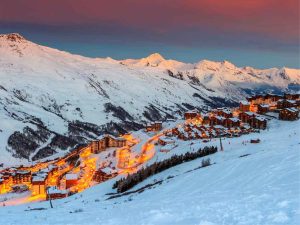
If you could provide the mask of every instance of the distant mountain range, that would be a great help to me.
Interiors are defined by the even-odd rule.
[[[205,60],[193,64],[164,59],[160,54],[156,53],[141,59],[116,60],[109,58],[89,58],[72,54],[36,44],[27,40],[19,34],[0,35],[0,150],[1,156],[0,163],[9,164],[18,164],[63,154],[77,145],[85,143],[96,138],[104,132],[118,134],[142,128],[145,122],[170,118],[180,118],[183,112],[189,109],[196,108],[204,110],[211,107],[236,105],[238,101],[251,94],[262,92],[300,91],[300,69],[274,68],[261,70],[250,67],[239,68],[229,62],[216,62]]]

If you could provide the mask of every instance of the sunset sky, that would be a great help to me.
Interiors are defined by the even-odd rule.
[[[116,59],[127,58],[139,58],[154,52],[159,52],[166,58],[171,58],[183,61],[192,62],[207,59],[220,61],[228,60],[240,66],[253,66],[261,68],[285,66],[299,68],[299,0],[151,0],[50,0],[0,0],[0,33],[17,32],[37,43],[83,55],[95,57],[104,57],[109,56]]]

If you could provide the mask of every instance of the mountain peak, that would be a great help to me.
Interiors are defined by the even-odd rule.
[[[165,61],[165,59],[158,53],[154,53],[145,58],[146,59],[151,63],[153,63],[157,64],[163,61]]]
[[[26,40],[23,36],[18,33],[11,33],[7,34],[2,34],[1,33],[0,38],[3,39],[13,42],[22,42]]]
[[[226,60],[225,59],[222,63],[222,65],[226,66],[228,68],[235,68],[236,66],[232,63]]]

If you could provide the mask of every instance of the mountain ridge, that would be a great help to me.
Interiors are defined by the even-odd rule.
[[[140,59],[115,60],[111,58],[90,58],[39,45],[29,41],[17,34],[0,35],[0,151],[7,164],[16,164],[27,163],[30,159],[37,160],[64,154],[78,145],[86,143],[96,138],[103,133],[111,133],[117,135],[133,130],[141,129],[146,122],[157,120],[164,120],[168,118],[181,118],[184,111],[195,108],[203,111],[211,107],[236,105],[238,101],[251,94],[267,92],[299,91],[300,83],[300,71],[286,68],[276,69],[259,70],[252,68],[239,68],[228,62],[215,62],[204,60],[197,64],[185,63],[174,60],[164,59],[159,53]]]

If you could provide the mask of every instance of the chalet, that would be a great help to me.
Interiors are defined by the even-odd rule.
[[[255,117],[255,113],[251,112],[241,112],[239,115],[239,119],[244,123],[249,123],[250,120]]]
[[[199,129],[195,128],[193,128],[192,132],[193,132],[196,139],[198,139],[202,137],[202,134]]]
[[[202,124],[205,125],[209,125],[210,123],[210,118],[208,114],[204,114],[206,115],[203,115],[202,120]]]
[[[240,125],[240,120],[238,118],[234,117],[230,118],[226,118],[224,121],[224,125],[226,128],[239,127]]]
[[[262,114],[264,114],[270,111],[270,106],[267,104],[258,104],[257,109],[257,113]]]
[[[279,100],[283,98],[283,96],[272,94],[266,94],[264,97],[264,104],[271,104],[278,101]]]
[[[154,121],[156,122],[152,122],[148,124],[147,124],[145,128],[147,132],[154,131],[160,131],[162,128],[162,122],[160,121]]]
[[[214,126],[215,131],[217,136],[219,137],[223,137],[225,134],[225,128],[224,127],[220,125],[215,125],[217,126]]]
[[[296,100],[300,99],[300,94],[285,93],[284,95],[284,99],[289,100]]]
[[[31,182],[32,186],[32,194],[35,195],[42,195],[46,194],[46,181],[48,174],[44,173],[39,173],[34,175],[33,174]]]
[[[191,110],[184,113],[184,119],[186,120],[193,119],[197,119],[201,117],[199,111],[196,109],[192,110]]]
[[[250,118],[249,125],[252,127],[256,129],[265,129],[267,126],[267,121],[264,117],[260,116],[257,116],[253,117],[251,120]]]
[[[172,135],[178,135],[179,133],[178,129],[179,128],[175,127],[173,129],[172,127],[171,133],[172,131]]]
[[[230,109],[225,108],[221,110],[219,110],[217,111],[217,115],[220,116],[224,117],[225,118],[232,118],[233,116],[233,115]]]
[[[99,169],[96,171],[95,172],[93,176],[93,180],[97,182],[103,182],[115,176],[116,174],[112,173],[114,174],[105,173],[107,172],[103,171],[103,169]]]
[[[47,193],[46,198],[47,200],[51,199],[55,199],[64,198],[68,196],[68,194],[67,190],[60,190],[55,186],[49,186],[47,189]]]
[[[239,105],[239,109],[241,112],[245,112],[250,111],[250,103],[247,101],[241,101]]]
[[[160,137],[158,140],[158,142],[159,144],[164,146],[165,145],[170,144],[174,144],[175,142],[175,140],[171,138],[164,137]]]
[[[186,132],[190,132],[192,129],[192,127],[190,123],[186,124],[185,123],[184,129]]]
[[[279,119],[282,120],[288,120],[292,121],[293,120],[297,120],[299,117],[299,110],[295,108],[288,108],[280,110],[279,115]]]
[[[224,123],[225,117],[219,116],[212,116],[210,119],[210,126],[219,125],[223,125]]]
[[[30,183],[31,181],[31,172],[26,170],[18,170],[13,174],[12,179],[13,183],[16,184]]]
[[[178,138],[184,140],[188,140],[189,138],[188,133],[183,129],[185,128],[179,127],[178,130]]]
[[[257,95],[255,96],[254,96],[246,98],[249,103],[253,105],[263,104],[264,102],[264,96],[262,95]]]
[[[277,101],[277,109],[281,109],[288,108],[296,107],[297,105],[297,101],[295,100],[281,99],[282,100]]]
[[[73,174],[70,173],[66,174],[66,189],[70,189],[69,188],[76,185],[78,181],[78,176],[77,174]]]
[[[12,175],[11,171],[2,171],[0,175],[0,194],[4,192],[5,192],[5,190],[9,189],[12,183]]]
[[[95,154],[99,153],[99,152],[103,151],[107,148],[112,147],[124,147],[126,144],[126,139],[119,137],[117,137],[107,134],[100,136],[99,140],[92,141],[91,144],[91,152]]]

